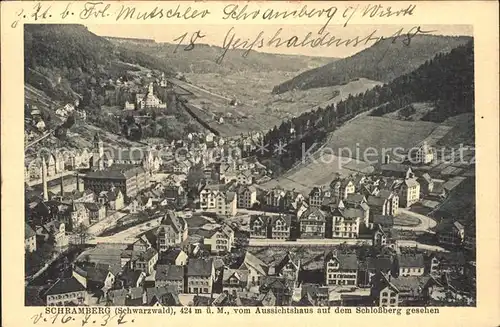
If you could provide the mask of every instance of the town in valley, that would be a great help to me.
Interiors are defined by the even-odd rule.
[[[288,56],[253,51],[245,58],[240,50],[229,50],[220,66],[214,63],[218,52],[204,44],[188,52],[172,53],[176,45],[141,39],[93,34],[85,25],[25,25],[25,132],[25,306],[264,306],[427,307],[476,305],[476,265],[473,40],[470,36],[418,35],[410,46],[377,44],[344,58]],[[355,153],[399,147],[401,156],[390,150],[373,160],[358,158]],[[386,59],[377,58],[385,50]],[[377,70],[372,60],[380,62]]]

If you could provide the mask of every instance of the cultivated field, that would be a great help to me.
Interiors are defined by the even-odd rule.
[[[462,114],[449,118],[441,125],[444,125],[452,127],[451,131],[437,143],[440,145],[450,146],[455,146],[460,144],[473,145],[475,144],[475,118],[473,113]]]
[[[288,189],[295,189],[300,192],[309,192],[313,186],[318,186],[329,185],[338,173],[342,176],[347,176],[356,172],[369,173],[373,172],[373,167],[363,162],[345,157],[340,157],[330,154],[324,154],[321,158],[318,153],[316,156],[316,161],[309,161],[305,163],[301,163],[280,177],[271,180],[261,185],[263,188],[268,189],[278,186]]]
[[[378,160],[383,159],[382,149],[394,149],[399,148],[408,149],[415,146],[431,135],[438,125],[434,123],[421,121],[415,122],[396,120],[381,117],[363,116],[348,122],[331,134],[325,146],[332,148],[335,153],[340,153],[344,156],[349,156],[365,161]],[[367,148],[372,148],[376,149],[378,153],[378,157],[370,153],[365,158],[363,154]],[[353,154],[349,155],[349,150]],[[392,155],[389,151],[387,154]],[[357,152],[360,154],[358,157]]]
[[[314,186],[328,185],[337,173],[344,176],[359,172],[371,173],[374,169],[372,165],[384,159],[382,149],[388,149],[387,154],[394,156],[394,148],[409,149],[425,141],[432,145],[437,144],[451,130],[450,126],[428,122],[416,121],[405,121],[386,118],[369,116],[365,112],[346,123],[330,135],[325,145],[312,155],[316,159],[300,163],[285,174],[275,179],[265,182],[261,186],[265,188],[271,188],[279,185],[287,189],[296,189],[300,191],[308,191]],[[429,166],[423,166],[419,169],[434,172],[433,176],[438,175],[459,175],[468,168],[444,163],[434,163]],[[373,152],[366,151],[369,147],[378,150]],[[404,150],[396,153],[404,154]]]
[[[418,103],[413,103],[411,104],[415,110],[415,113],[412,114],[407,116],[403,113],[404,109],[400,109],[383,115],[382,117],[401,120],[418,121],[422,119],[428,112],[433,110],[435,106],[431,103],[421,102],[416,102]]]

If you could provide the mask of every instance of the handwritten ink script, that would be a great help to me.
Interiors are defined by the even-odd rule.
[[[402,17],[414,15],[417,7],[414,3],[397,6],[386,6],[379,4],[367,4],[341,7],[337,6],[330,6],[322,8],[305,5],[292,9],[281,9],[256,7],[251,4],[227,4],[218,12],[212,12],[198,3],[195,8],[186,4],[146,6],[142,5],[138,7],[122,3],[114,3],[101,1],[95,2],[68,2],[63,9],[55,9],[47,3],[41,1],[31,8],[19,11],[11,25],[14,29],[21,22],[49,22],[53,19],[66,20],[70,23],[72,18],[92,22],[101,20],[121,22],[134,22],[152,20],[196,20],[201,22],[205,17],[214,17],[226,22],[235,24],[245,21],[252,21],[257,24],[261,21],[274,21],[278,23],[294,19],[298,23],[307,20],[321,26],[317,31],[307,31],[304,35],[282,36],[283,28],[279,28],[275,31],[260,31],[251,38],[238,36],[233,26],[228,29],[221,44],[222,50],[221,54],[216,58],[216,62],[221,64],[228,50],[239,49],[245,50],[241,56],[246,57],[252,50],[262,48],[334,47],[347,46],[355,47],[367,45],[389,39],[394,43],[400,41],[407,46],[417,34],[425,34],[433,32],[424,30],[418,25],[407,29],[401,28],[388,38],[379,34],[377,30],[350,38],[339,35],[332,35],[327,29],[329,25],[334,24],[345,28],[356,18],[360,18],[365,21],[377,18],[388,19],[392,17]],[[185,32],[172,39],[172,43],[176,44],[174,54],[180,49],[186,51],[191,51],[208,36],[202,29],[195,32]]]
[[[31,317],[31,319],[34,325],[45,325],[64,324],[70,326],[79,326],[83,327],[87,325],[90,326],[105,326],[130,324],[135,322],[134,319],[128,319],[126,312],[118,312],[117,314],[113,314],[108,309],[106,314],[91,314],[93,313],[80,314],[80,309],[84,310],[86,308],[65,308],[67,312],[62,313],[58,312],[51,314],[51,311],[37,314]],[[93,310],[98,308],[89,308]],[[46,309],[52,309],[51,307]]]
[[[414,26],[406,30],[402,28],[388,38],[377,34],[377,30],[374,30],[367,34],[362,36],[357,36],[350,38],[343,38],[338,36],[332,35],[328,32],[324,33],[317,32],[315,36],[312,32],[299,36],[295,35],[291,37],[285,38],[280,37],[283,28],[278,29],[274,34],[265,35],[264,31],[260,31],[254,39],[243,39],[238,37],[234,31],[234,27],[230,28],[225,37],[222,46],[223,49],[221,54],[216,60],[217,63],[221,63],[228,50],[241,49],[245,50],[242,56],[246,58],[252,49],[256,49],[266,47],[280,48],[285,47],[289,48],[308,47],[314,48],[321,47],[332,47],[349,46],[354,47],[372,44],[386,40],[392,43],[401,42],[406,46],[409,46],[412,40],[416,35],[423,34],[428,34],[436,31],[424,30],[419,26]]]
[[[155,5],[148,8],[144,3],[139,8],[132,4],[98,1],[88,2],[69,2],[62,8],[46,2],[39,2],[34,5],[27,5],[26,9],[22,9],[15,14],[11,27],[16,28],[19,23],[50,22],[65,20],[71,23],[77,18],[81,20],[113,20],[117,22],[126,22],[156,20],[201,20],[207,17],[217,18],[227,21],[255,21],[257,24],[259,20],[281,22],[299,19],[307,19],[315,24],[319,22],[322,26],[319,32],[323,33],[329,24],[340,24],[346,27],[356,16],[365,19],[399,17],[409,16],[413,15],[416,9],[416,4],[405,4],[400,7],[394,6],[384,6],[380,4],[371,4],[341,7],[337,6],[332,6],[324,8],[317,8],[313,6],[304,5],[296,9],[290,9],[260,8],[256,9],[250,4],[228,4],[219,12],[212,12],[198,3],[194,8],[188,4],[166,5]]]

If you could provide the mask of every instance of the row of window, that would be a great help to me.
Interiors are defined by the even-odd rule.
[[[408,272],[417,272],[419,273],[423,271],[423,268],[401,268],[401,272],[403,273]]]
[[[334,278],[341,279],[356,279],[357,277],[357,275],[355,274],[328,274],[328,278],[331,279],[336,279]]]
[[[355,281],[353,280],[329,280],[328,283],[328,285],[355,285]]]
[[[191,293],[196,293],[194,294],[203,293],[209,293],[209,289],[207,288],[198,288],[194,287],[196,288],[188,288],[188,292]]]
[[[189,284],[192,285],[207,285],[207,286],[209,285],[209,281],[192,280],[189,280]]]

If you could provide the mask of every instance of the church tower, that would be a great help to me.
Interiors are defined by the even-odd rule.
[[[103,170],[104,168],[104,147],[102,139],[101,140],[100,136],[98,132],[94,137],[93,144],[93,150],[92,163],[93,161],[92,168],[95,170]]]
[[[148,89],[148,94],[153,95],[154,93],[153,83],[150,83]]]

